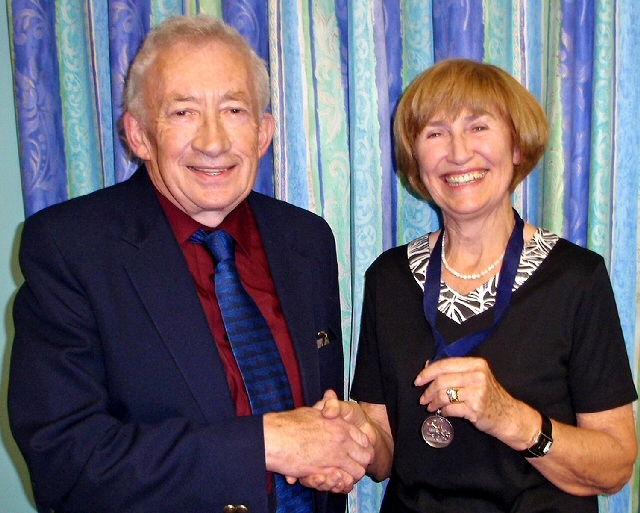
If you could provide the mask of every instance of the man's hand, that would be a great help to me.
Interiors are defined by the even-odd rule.
[[[371,447],[375,444],[377,433],[367,416],[357,403],[340,401],[334,391],[327,389],[322,400],[315,404],[314,408],[322,411],[324,419],[345,421],[365,434]],[[323,491],[330,491],[334,493],[349,493],[355,484],[363,476],[346,473],[341,467],[325,468],[322,473],[315,473],[299,479],[303,485]],[[288,475],[287,479],[291,484],[297,480],[293,477]]]
[[[339,402],[334,392],[328,392],[323,399],[313,407],[304,407],[284,412],[267,413],[263,416],[267,470],[283,474],[292,482],[306,476],[316,476],[314,483],[318,489],[324,489],[332,483],[321,484],[322,476],[332,476],[332,481],[352,484],[364,476],[366,468],[373,459],[373,447],[368,437],[355,424],[343,419],[335,409]],[[332,417],[326,418],[322,412],[329,404]],[[340,483],[335,483],[331,488],[337,487]]]

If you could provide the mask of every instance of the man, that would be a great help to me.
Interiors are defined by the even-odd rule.
[[[350,483],[361,477],[373,454],[367,436],[341,418],[326,420],[313,404],[344,386],[335,246],[329,226],[316,215],[251,191],[261,157],[271,143],[275,120],[265,111],[269,96],[267,68],[238,33],[213,17],[172,18],[149,35],[131,67],[125,98],[124,128],[131,151],[145,163],[128,181],[42,211],[25,221],[20,258],[25,281],[14,302],[16,332],[10,369],[9,408],[12,431],[29,467],[37,505],[58,511],[261,512],[283,510],[279,486],[273,477],[289,476],[289,483],[307,475],[329,473]],[[295,408],[256,415],[223,320],[222,301],[216,295],[214,261],[206,247],[193,241],[192,235],[199,230],[228,232],[236,242],[235,258],[242,282],[263,313],[274,337]],[[315,511],[345,511],[344,496],[315,493]],[[296,490],[313,493],[296,483]]]

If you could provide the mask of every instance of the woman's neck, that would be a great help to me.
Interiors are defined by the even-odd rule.
[[[515,224],[515,219],[512,207],[507,208],[481,218],[461,220],[445,215],[444,224],[447,252],[446,256],[450,264],[459,264],[459,266],[481,266],[484,262],[488,265],[504,251]]]
[[[463,294],[467,294],[489,280],[500,271],[504,253],[515,224],[513,211],[510,205],[508,209],[503,209],[488,216],[476,219],[457,220],[448,216],[444,218],[445,234],[443,260],[447,264],[442,266],[442,278],[453,289]]]

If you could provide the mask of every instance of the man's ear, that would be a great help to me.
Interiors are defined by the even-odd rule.
[[[273,116],[269,113],[265,112],[260,122],[259,129],[259,154],[261,158],[264,155],[272,141],[273,136],[275,131],[275,120]]]
[[[128,144],[131,150],[137,157],[144,161],[148,161],[151,160],[151,151],[149,145],[149,141],[144,128],[140,122],[131,113],[126,112],[123,117],[123,124]]]

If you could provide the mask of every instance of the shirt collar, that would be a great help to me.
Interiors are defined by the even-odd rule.
[[[251,237],[250,230],[246,228],[251,226],[251,222],[252,212],[248,201],[246,198],[231,211],[220,224],[219,226],[213,229],[203,225],[195,220],[175,205],[167,198],[156,189],[156,193],[178,242],[182,246],[186,243],[194,232],[201,228],[209,232],[219,229],[223,229],[233,236],[237,244],[245,253],[250,254],[251,242]]]

